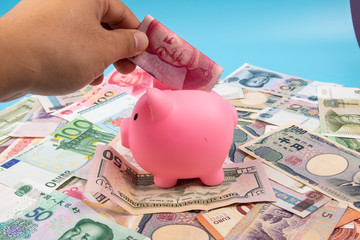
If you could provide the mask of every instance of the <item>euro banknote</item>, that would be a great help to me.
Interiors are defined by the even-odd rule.
[[[2,171],[0,171],[0,183],[10,186],[25,175],[30,179],[55,188],[64,181],[71,177],[76,170],[80,168],[91,160],[95,151],[97,144],[107,144],[116,136],[104,131],[85,119],[77,118],[61,128],[57,130],[37,144],[25,149],[2,164],[0,166]]]

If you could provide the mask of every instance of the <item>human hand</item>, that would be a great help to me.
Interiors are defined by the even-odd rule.
[[[120,73],[130,73],[136,66],[126,58],[136,56],[146,49],[148,42],[146,35],[136,29],[140,22],[121,0],[23,0],[0,19],[0,50],[2,57],[0,61],[0,74],[7,76],[0,84],[0,101],[7,101],[29,93],[44,95],[63,95],[77,90],[89,84],[96,85],[102,81],[104,71],[112,62]]]

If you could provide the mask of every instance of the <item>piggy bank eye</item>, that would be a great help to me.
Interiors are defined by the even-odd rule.
[[[136,113],[134,116],[134,120],[136,120],[138,118],[138,114]]]

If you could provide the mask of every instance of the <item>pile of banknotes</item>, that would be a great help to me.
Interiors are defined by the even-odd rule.
[[[33,96],[27,97],[0,112],[0,239],[136,239],[184,239],[188,240],[217,239],[360,239],[360,89],[344,87],[338,84],[313,81],[263,68],[246,63],[229,75],[217,81],[223,69],[197,51],[187,51],[196,57],[202,73],[207,73],[196,84],[192,84],[193,74],[189,68],[175,74],[171,65],[162,58],[156,59],[153,51],[130,60],[141,66],[126,76],[113,69],[99,86],[85,88],[66,96]],[[120,124],[123,118],[130,117],[135,104],[147,88],[156,87],[161,83],[173,89],[200,89],[204,91],[214,90],[237,108],[238,124],[234,131],[233,142],[223,166],[225,180],[221,185],[208,187],[198,179],[182,179],[172,188],[165,189],[155,186],[152,173],[147,172],[138,165],[130,150],[121,145]],[[158,28],[150,24],[154,19],[147,16],[140,27],[149,35]],[[177,59],[184,58],[185,52],[175,54]],[[160,31],[170,32],[167,27]]]

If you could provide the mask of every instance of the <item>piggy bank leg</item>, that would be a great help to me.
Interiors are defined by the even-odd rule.
[[[155,185],[161,188],[168,188],[172,187],[176,185],[178,179],[168,178],[156,176],[154,176],[154,181]]]
[[[205,176],[200,177],[200,180],[206,185],[211,186],[215,186],[221,184],[224,180],[224,172],[222,168],[220,168],[214,172]]]

